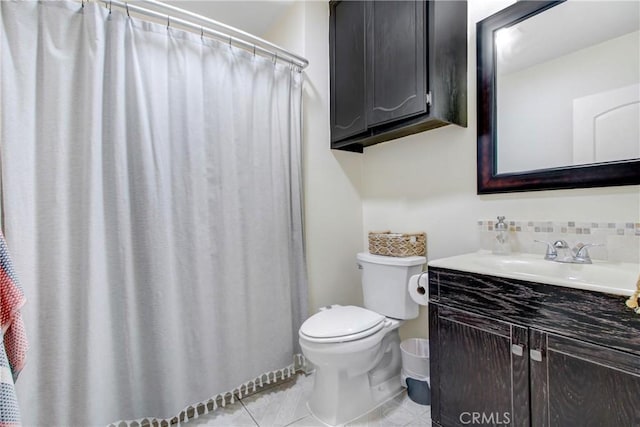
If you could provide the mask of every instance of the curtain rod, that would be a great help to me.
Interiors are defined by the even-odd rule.
[[[132,2],[126,2],[118,0],[101,0],[108,9],[114,6],[130,11],[166,21],[168,25],[175,24],[188,28],[196,32],[214,37],[219,40],[227,41],[231,44],[252,52],[272,57],[274,61],[281,60],[297,66],[302,70],[308,66],[308,60],[268,41],[236,28],[195,13],[155,0],[136,0]],[[148,4],[154,7],[168,12],[181,14],[189,18],[188,20],[166,13],[139,6],[136,4]]]

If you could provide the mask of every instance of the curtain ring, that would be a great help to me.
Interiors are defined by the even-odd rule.
[[[273,64],[275,65],[277,62],[278,58],[278,54],[276,51],[275,54],[273,58]]]
[[[109,14],[113,13],[112,12],[112,1],[109,1]]]
[[[229,48],[232,48],[232,41],[233,37],[231,36],[229,36]]]
[[[130,16],[129,7],[127,2],[125,2],[125,6],[127,15],[130,19]]]
[[[84,8],[84,0],[82,0],[82,8]]]
[[[171,28],[170,27],[170,17],[171,16],[167,15],[167,29]]]
[[[204,39],[204,29],[205,28],[201,27],[201,39]]]

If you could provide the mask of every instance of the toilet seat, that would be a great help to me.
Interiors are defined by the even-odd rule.
[[[356,306],[334,306],[315,314],[305,321],[301,327],[299,333],[301,337],[311,342],[322,343],[332,343],[353,341],[367,337],[374,334],[382,329],[386,323],[386,317],[378,313]]]

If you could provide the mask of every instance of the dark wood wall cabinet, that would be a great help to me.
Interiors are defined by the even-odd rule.
[[[467,1],[330,1],[330,96],[331,148],[360,152],[367,146],[449,124],[467,125]]]
[[[438,268],[430,268],[430,308],[429,313],[432,423],[444,427],[473,425],[546,426],[640,426],[640,411],[637,400],[640,395],[640,317],[624,307],[625,297]]]

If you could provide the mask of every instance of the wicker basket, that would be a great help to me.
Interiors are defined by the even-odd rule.
[[[388,231],[383,232],[369,232],[368,236],[369,246],[369,252],[372,254],[398,257],[417,256],[426,256],[426,233],[392,233]]]

